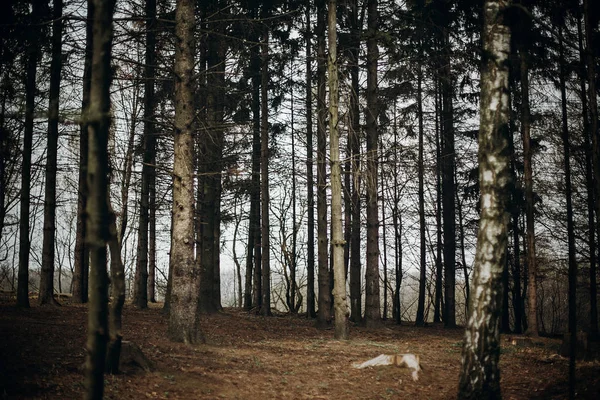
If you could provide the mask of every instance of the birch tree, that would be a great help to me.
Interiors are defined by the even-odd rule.
[[[458,399],[496,399],[501,397],[499,362],[500,349],[499,336],[499,324],[502,302],[502,274],[506,258],[509,214],[508,209],[509,186],[511,181],[508,122],[509,118],[508,69],[508,57],[510,50],[510,30],[504,18],[505,11],[511,2],[505,0],[487,0],[484,7],[483,57],[484,61],[481,79],[481,92],[479,146],[479,173],[481,208],[475,260],[474,278],[463,348]]]

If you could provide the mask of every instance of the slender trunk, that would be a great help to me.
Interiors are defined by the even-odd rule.
[[[260,279],[261,274],[260,229],[260,60],[257,44],[250,49],[250,60],[252,75],[252,102],[251,106],[253,118],[252,167],[252,181],[250,189],[250,202],[249,229],[247,249],[246,266],[245,295],[244,307],[247,311],[253,307],[260,307],[261,280]],[[258,43],[258,37],[253,34],[254,41]]]
[[[393,191],[394,195],[393,221],[394,233],[395,265],[395,284],[393,308],[393,312],[394,318],[397,324],[401,324],[401,294],[400,292],[403,274],[402,267],[402,242],[401,238],[402,228],[402,217],[398,206],[400,203],[400,199],[398,183],[398,148],[399,144],[398,139],[397,114],[396,99],[394,102],[394,124],[393,128],[394,142],[394,169],[393,173],[394,187]]]
[[[292,84],[290,93],[291,103],[291,135],[292,157],[292,248],[290,264],[290,313],[297,314],[296,300],[297,284],[296,280],[297,256],[297,225],[296,186],[296,155],[295,142],[294,119],[294,95],[293,86]]]
[[[344,252],[345,242],[343,238],[342,219],[342,192],[340,152],[338,121],[338,108],[339,94],[338,90],[339,84],[338,78],[337,41],[337,20],[336,16],[337,6],[336,0],[329,0],[328,9],[328,71],[329,93],[329,119],[331,178],[331,191],[332,195],[331,204],[332,243],[333,247],[332,253],[334,276],[334,286],[333,291],[335,323],[335,339],[347,340],[349,335],[348,324],[348,311],[346,293],[346,277],[344,263]]]
[[[559,26],[559,59],[560,69],[559,78],[561,97],[562,127],[562,140],[563,144],[566,198],[567,225],[568,247],[568,258],[569,262],[568,275],[568,324],[570,336],[569,363],[569,396],[571,399],[575,398],[575,379],[577,332],[577,306],[576,297],[577,271],[576,248],[573,215],[571,174],[570,159],[570,142],[568,126],[568,120],[566,87],[567,71],[566,73],[562,30],[562,26]]]
[[[116,221],[116,216],[109,203],[109,217],[108,221],[109,237],[108,243],[110,251],[111,267],[110,266],[112,300],[110,304],[109,323],[109,339],[106,362],[106,372],[114,374],[119,373],[119,364],[123,334],[122,333],[122,312],[125,301],[126,290],[125,285],[125,270],[121,255],[122,242],[119,238]]]
[[[445,307],[444,324],[447,328],[456,326],[455,279],[455,263],[456,244],[455,221],[455,187],[454,183],[455,165],[453,98],[453,87],[451,65],[450,17],[449,2],[444,0],[443,11],[444,25],[442,29],[442,75],[441,80],[442,102],[442,148],[441,152],[442,162],[442,190],[443,216],[444,288]]]
[[[203,176],[199,181],[199,189],[200,195],[198,215],[200,219],[198,229],[200,240],[199,248],[200,286],[199,313],[214,313],[220,309],[220,300],[217,295],[218,291],[216,283],[219,277],[218,254],[219,250],[218,235],[220,228],[219,206],[220,202],[223,143],[223,117],[222,90],[224,90],[224,52],[225,48],[219,34],[222,25],[218,20],[224,17],[219,12],[220,5],[216,2],[212,2],[208,9],[207,28],[209,32],[207,42],[207,75],[206,80],[207,88],[206,92],[207,128],[202,132],[205,136],[200,147],[199,171],[203,172]]]
[[[175,21],[176,50],[175,55],[175,130],[173,176],[172,244],[170,263],[173,267],[170,300],[170,313],[168,329],[168,335],[171,340],[187,343],[196,343],[202,340],[199,330],[199,321],[197,312],[198,300],[198,270],[194,257],[194,198],[193,161],[194,85],[193,75],[194,65],[194,45],[195,3],[191,0],[178,0],[176,4]]]
[[[455,191],[455,197],[458,215],[458,224],[460,239],[460,243],[461,263],[462,265],[465,283],[465,316],[468,315],[468,306],[470,299],[470,286],[469,275],[467,265],[465,249],[465,237],[463,220],[462,207],[462,203],[458,197],[458,193],[459,192]]]
[[[2,96],[0,114],[0,241],[2,240],[2,236],[6,214],[6,206],[5,202],[7,189],[8,179],[6,167],[6,162],[9,157],[9,134],[5,127],[6,102],[9,95],[8,88],[2,88]],[[6,74],[1,78],[4,80],[8,79],[7,74]]]
[[[314,265],[315,257],[314,234],[315,227],[314,202],[314,193],[313,130],[312,89],[312,60],[311,41],[312,37],[310,19],[311,0],[307,0],[305,13],[306,25],[306,35],[305,39],[306,53],[306,127],[307,131],[306,135],[307,160],[306,164],[307,172],[307,234],[307,318],[316,318],[315,299],[315,282]]]
[[[502,276],[502,291],[503,295],[502,300],[502,307],[500,327],[500,333],[511,333],[510,324],[510,317],[509,296],[510,292],[509,277],[509,263],[508,259],[509,249],[507,246],[507,256],[505,264],[503,269]],[[467,316],[468,314],[468,308],[467,310]]]
[[[383,308],[382,319],[387,321],[388,311],[388,279],[387,256],[387,243],[386,226],[385,201],[386,199],[385,192],[384,173],[383,168],[380,170],[381,188],[381,224],[383,248],[383,256],[382,260],[383,274],[383,287],[384,291],[383,296]],[[383,155],[383,142],[380,137],[380,151]]]
[[[367,100],[366,121],[367,162],[365,175],[366,185],[367,221],[366,272],[365,281],[366,287],[365,310],[365,325],[370,326],[378,324],[380,320],[379,253],[379,222],[377,197],[378,191],[377,177],[378,173],[378,102],[377,79],[377,68],[379,55],[377,39],[378,19],[378,0],[368,0],[367,55],[367,83],[366,96]]]
[[[317,112],[318,116],[317,129],[317,226],[318,248],[318,303],[317,326],[326,327],[331,324],[331,302],[330,279],[328,266],[327,211],[326,186],[326,112],[326,69],[325,38],[326,21],[325,0],[316,0],[317,6],[317,24],[316,28],[317,44]]]
[[[425,322],[424,316],[425,306],[426,282],[426,239],[424,188],[424,162],[423,158],[424,152],[424,132],[423,115],[422,92],[422,84],[423,76],[421,63],[419,64],[417,74],[417,103],[418,125],[418,196],[419,218],[420,246],[420,268],[419,291],[418,304],[416,318],[415,322],[417,326],[424,326]],[[419,43],[419,59],[423,60],[423,47],[421,41]],[[422,32],[420,23],[418,29]]]
[[[435,99],[436,121],[436,216],[436,253],[435,268],[436,274],[435,285],[434,322],[442,322],[442,315],[446,313],[443,310],[442,296],[443,288],[443,274],[442,251],[443,246],[442,237],[442,203],[441,180],[441,172],[442,168],[441,157],[441,125],[439,109],[440,105],[439,82],[436,82]]]
[[[360,171],[360,137],[359,82],[359,59],[360,35],[358,1],[354,0],[351,4],[351,27],[352,43],[349,54],[351,85],[349,110],[350,114],[350,129],[348,138],[351,156],[352,184],[351,203],[352,213],[351,220],[352,225],[351,229],[352,235],[350,241],[350,286],[351,320],[359,324],[362,320],[362,297],[361,274],[361,210],[360,187],[361,182]]]
[[[261,238],[262,236],[261,249],[262,254],[261,263],[261,283],[262,287],[261,296],[261,304],[260,313],[265,316],[271,315],[270,292],[270,241],[269,204],[270,200],[269,187],[269,127],[268,108],[269,60],[269,27],[265,25],[261,47],[261,59],[262,63],[261,70],[261,168]],[[267,16],[269,10],[263,9],[264,16]]]
[[[33,138],[36,84],[37,63],[40,57],[39,41],[41,33],[40,29],[42,0],[32,0],[31,20],[32,26],[26,52],[25,63],[25,118],[23,144],[21,176],[20,210],[19,227],[19,256],[17,298],[17,306],[29,308],[29,256],[31,244],[30,239],[30,218],[31,166]]]
[[[521,190],[518,184],[516,166],[516,156],[514,146],[514,139],[513,132],[515,132],[512,108],[512,95],[509,95],[509,108],[510,112],[509,119],[509,125],[511,134],[509,136],[509,149],[511,157],[511,171],[513,183],[511,189],[511,215],[513,250],[512,258],[513,296],[514,328],[514,333],[519,334],[523,332],[522,322],[524,317],[523,298],[521,284],[521,263],[519,218],[521,211],[522,199]],[[514,81],[510,81],[512,93]]]
[[[157,266],[156,263],[157,259],[156,254],[156,185],[155,179],[157,175],[154,175],[150,186],[149,209],[149,225],[148,268],[148,300],[153,303],[156,303],[156,270]],[[156,164],[156,158],[154,154],[151,162],[153,166]]]
[[[85,214],[88,193],[87,184],[88,145],[89,141],[88,136],[87,119],[86,115],[90,100],[91,71],[93,42],[92,23],[86,24],[86,42],[84,68],[82,100],[82,121],[80,129],[80,145],[78,185],[77,217],[76,228],[76,239],[74,253],[73,293],[72,300],[77,303],[84,303],[88,301],[89,251],[86,244],[87,230]],[[93,21],[95,17],[95,7],[92,0],[87,0],[87,21]]]
[[[522,46],[519,50],[520,62],[521,86],[521,131],[523,143],[524,163],[524,173],[526,217],[527,253],[528,281],[528,333],[535,336],[539,335],[539,331],[537,317],[538,312],[537,305],[537,274],[535,240],[534,214],[533,172],[532,171],[532,155],[530,129],[529,82],[529,69],[526,51]]]
[[[42,257],[42,269],[41,273],[39,299],[39,304],[58,304],[54,299],[54,270],[55,248],[56,214],[56,188],[58,141],[59,135],[58,126],[60,91],[60,83],[62,64],[62,12],[63,4],[62,0],[53,0],[52,51],[49,103],[48,132],[46,179],[44,206],[44,230]]]
[[[481,205],[479,228],[478,232],[473,285],[475,289],[471,301],[462,354],[462,365],[459,383],[458,399],[501,399],[499,362],[500,350],[499,320],[501,312],[502,292],[501,276],[506,260],[509,213],[508,212],[508,186],[511,180],[508,129],[509,112],[508,103],[508,65],[507,60],[510,53],[510,30],[503,19],[508,1],[496,0],[486,0],[484,7],[485,17],[483,36],[485,56],[481,80],[481,114],[479,140],[479,174]]]
[[[587,46],[587,58],[589,121],[589,135],[592,139],[592,161],[595,180],[594,183],[594,194],[596,218],[595,232],[600,233],[600,142],[598,128],[598,113],[596,83],[596,64],[592,49],[594,49],[592,26],[590,20],[590,7],[589,0],[584,0],[584,15],[585,35]],[[597,340],[598,334],[598,320],[597,297],[596,270],[596,265],[594,264],[594,269],[590,268],[590,281],[591,315],[590,324],[592,337]]]
[[[88,307],[88,327],[86,369],[86,399],[102,399],[106,353],[108,337],[108,291],[107,252],[106,247],[110,236],[108,223],[109,215],[108,199],[110,195],[108,176],[109,169],[108,142],[110,126],[110,104],[111,56],[113,29],[112,23],[115,1],[94,0],[95,13],[93,23],[94,38],[91,73],[90,101],[86,120],[89,138],[87,180],[89,195],[85,214],[88,228],[87,242],[89,246],[90,262],[90,303]]]
[[[146,32],[145,63],[144,108],[143,143],[144,147],[142,171],[142,177],[140,201],[138,234],[136,276],[133,303],[138,307],[143,309],[148,307],[148,259],[149,245],[148,241],[150,198],[150,188],[154,183],[155,172],[153,163],[155,148],[154,116],[155,110],[154,85],[156,57],[156,0],[146,0],[145,8],[146,18]]]

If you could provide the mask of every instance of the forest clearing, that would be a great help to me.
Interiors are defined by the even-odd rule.
[[[428,399],[456,399],[463,329],[445,329],[435,324],[420,329],[407,322],[400,326],[391,321],[385,321],[380,328],[350,327],[350,341],[333,340],[333,330],[317,330],[312,321],[302,317],[285,315],[265,317],[234,309],[226,309],[220,313],[202,318],[201,328],[207,343],[191,346],[171,342],[166,338],[167,320],[158,302],[145,311],[127,305],[124,311],[124,340],[135,342],[154,366],[151,372],[126,366],[122,374],[106,377],[105,399]],[[87,309],[85,305],[66,305],[62,307],[34,307],[24,310],[3,304],[0,308],[0,386],[4,399],[80,399],[85,392],[82,366],[84,362]],[[536,338],[530,347],[513,346],[503,334],[500,360],[502,393],[505,399],[559,399],[568,397],[568,359],[557,355],[560,339]],[[384,354],[409,353],[420,354],[423,369],[419,381],[413,382],[409,370],[390,366],[359,370],[351,367],[352,363]],[[595,399],[600,391],[600,362],[578,362],[577,371],[577,399]]]

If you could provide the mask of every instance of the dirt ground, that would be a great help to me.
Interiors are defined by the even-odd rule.
[[[228,309],[217,315],[204,318],[201,324],[207,343],[193,347],[169,342],[165,336],[167,321],[157,304],[142,312],[128,305],[124,312],[124,338],[137,344],[154,365],[152,373],[132,368],[121,374],[105,378],[105,399],[448,399],[456,396],[461,351],[462,329],[448,330],[438,326],[419,328],[407,324],[399,326],[387,321],[378,329],[351,326],[350,341],[333,341],[333,330],[317,330],[313,322],[301,316],[276,316],[268,318],[237,310]],[[79,305],[22,309],[4,304],[0,306],[0,397],[12,399],[81,399],[84,389],[82,365],[85,357],[86,307]],[[559,340],[541,338],[528,347],[513,346],[503,337],[501,360],[502,393],[505,399],[567,399],[567,376],[568,360],[557,355]],[[364,361],[381,354],[412,353],[419,354],[424,369],[418,382],[412,381],[409,370],[391,366],[359,370],[351,367],[351,363]],[[600,399],[600,364],[596,362],[580,362],[577,368],[577,398]]]

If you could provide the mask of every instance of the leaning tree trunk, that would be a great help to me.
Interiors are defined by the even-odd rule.
[[[346,293],[346,278],[344,262],[344,252],[345,242],[343,238],[342,221],[342,198],[341,169],[339,142],[338,117],[339,84],[338,75],[337,48],[336,44],[337,36],[336,0],[329,0],[328,11],[328,43],[329,47],[328,58],[329,103],[330,160],[331,164],[331,214],[333,254],[334,286],[333,292],[335,323],[335,339],[348,339],[348,311]]]
[[[92,23],[88,23],[86,27],[86,42],[83,81],[82,102],[82,112],[80,132],[78,190],[76,236],[74,255],[73,294],[72,298],[74,302],[81,303],[88,302],[89,249],[86,243],[87,233],[87,228],[85,214],[88,194],[87,183],[88,147],[88,132],[86,115],[90,100],[91,70],[92,62],[93,40]],[[87,21],[92,21],[95,17],[95,7],[92,0],[87,0]]]
[[[57,169],[59,107],[61,71],[62,67],[62,16],[63,0],[53,0],[52,47],[51,73],[50,82],[47,155],[44,209],[44,230],[42,257],[42,269],[40,279],[39,304],[58,304],[54,298],[54,274],[56,215],[56,191]]]
[[[23,142],[21,177],[19,232],[19,253],[17,299],[17,306],[29,308],[29,256],[31,244],[30,239],[30,218],[31,166],[33,138],[37,65],[40,55],[39,41],[41,37],[41,8],[43,4],[42,0],[32,0],[31,25],[29,34],[25,60],[25,120]]]
[[[326,118],[326,108],[325,99],[326,89],[325,28],[325,0],[317,0],[317,24],[316,28],[317,42],[317,110],[318,115],[317,130],[317,223],[318,257],[318,303],[317,326],[326,327],[331,324],[331,302],[330,279],[328,266],[327,213],[326,184],[326,130],[325,126]]]
[[[367,100],[366,121],[367,162],[365,175],[367,219],[366,273],[365,282],[366,287],[365,306],[365,325],[370,326],[378,324],[380,319],[379,254],[379,236],[378,199],[378,129],[377,125],[378,113],[377,72],[378,56],[379,58],[377,34],[378,21],[377,0],[368,0],[367,54],[367,83],[366,96]]]
[[[481,95],[479,145],[479,173],[481,208],[475,262],[473,288],[462,354],[462,362],[458,399],[501,399],[500,384],[500,373],[498,364],[500,352],[499,322],[502,302],[502,272],[506,261],[507,246],[509,185],[511,181],[509,143],[508,72],[508,57],[510,53],[510,30],[504,19],[505,10],[510,2],[503,0],[487,0],[484,6],[484,62],[481,79]]]
[[[172,245],[170,262],[173,268],[170,298],[170,313],[168,333],[170,339],[188,344],[198,342],[202,340],[199,330],[199,320],[197,312],[198,294],[198,270],[194,256],[194,197],[193,156],[194,149],[193,138],[194,106],[194,46],[195,2],[191,0],[178,0],[176,4],[175,27],[176,42],[175,63],[175,128],[173,178]]]
[[[307,318],[316,318],[315,299],[315,282],[314,265],[315,257],[314,234],[315,223],[314,206],[314,193],[313,130],[312,91],[312,71],[311,64],[312,60],[311,43],[312,36],[311,32],[310,15],[310,8],[312,0],[307,0],[306,5],[306,39],[306,127],[307,131],[306,135],[307,161],[306,160],[307,173],[306,177],[307,181],[307,272]]]
[[[109,171],[108,142],[110,127],[110,103],[111,57],[113,30],[112,24],[115,0],[94,0],[95,16],[93,22],[93,45],[90,96],[90,102],[86,120],[89,138],[87,179],[88,197],[86,213],[88,232],[87,239],[90,257],[90,300],[88,310],[88,328],[86,370],[86,399],[102,399],[103,395],[104,374],[108,334],[108,298],[107,245],[110,235],[108,222],[109,218],[108,199],[110,195],[108,175]]]

